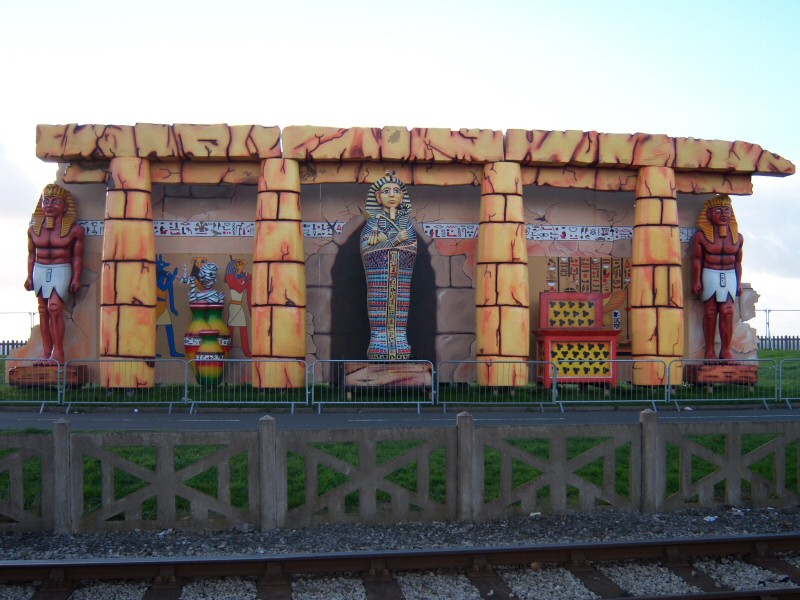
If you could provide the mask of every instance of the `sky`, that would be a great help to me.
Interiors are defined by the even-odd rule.
[[[27,247],[25,232],[41,188],[55,179],[56,167],[35,158],[36,124],[212,123],[278,125],[445,127],[449,128],[579,130],[609,133],[654,133],[706,139],[744,140],[800,164],[800,35],[800,3],[795,0],[632,0],[491,0],[407,0],[403,2],[230,0],[38,1],[0,0],[0,70],[3,94],[0,124],[0,227],[7,263],[0,273],[0,339],[27,339],[36,298],[24,289]],[[784,178],[754,177],[754,195],[734,198],[734,209],[745,240],[743,278],[760,294],[754,326],[763,334],[769,309],[771,334],[800,336],[800,174]]]

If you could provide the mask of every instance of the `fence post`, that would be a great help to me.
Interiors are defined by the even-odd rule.
[[[73,478],[71,459],[71,423],[65,419],[58,419],[53,426],[53,528],[55,533],[63,534],[72,533],[72,506],[71,483]],[[79,470],[83,465],[74,465]]]
[[[259,419],[259,473],[260,507],[261,516],[260,527],[263,532],[277,528],[277,499],[279,483],[277,478],[276,443],[276,423],[274,418],[270,416],[265,416]]]
[[[640,419],[642,440],[641,447],[642,455],[639,462],[642,485],[642,510],[647,513],[662,510],[665,496],[666,474],[665,458],[662,445],[660,442],[658,416],[656,412],[651,409],[647,409],[640,412]]]
[[[457,510],[458,520],[470,520],[474,518],[473,502],[478,501],[474,497],[474,477],[475,473],[473,468],[474,454],[474,426],[472,414],[466,412],[461,412],[456,416],[457,438]]]

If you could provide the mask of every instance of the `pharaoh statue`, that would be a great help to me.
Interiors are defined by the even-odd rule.
[[[367,195],[364,215],[367,221],[360,237],[360,250],[367,280],[367,299],[370,328],[370,340],[367,352],[368,359],[390,360],[411,358],[411,349],[407,340],[407,330],[411,281],[417,250],[417,240],[411,219],[411,202],[406,185],[392,172],[388,172],[371,186]]]
[[[698,229],[691,241],[692,292],[703,302],[703,332],[705,344],[705,360],[715,360],[715,337],[718,323],[720,342],[719,360],[732,359],[731,345],[733,330],[735,300],[741,293],[741,284],[743,237],[739,232],[730,197],[726,195],[718,195],[706,201],[698,218]]]
[[[64,309],[72,294],[79,290],[83,264],[84,231],[81,225],[76,223],[77,213],[73,197],[69,191],[56,184],[49,184],[43,189],[32,218],[32,223],[28,230],[28,276],[24,284],[25,289],[35,292],[38,302],[43,347],[41,357],[44,365],[48,359],[63,363],[65,359],[64,344],[65,324]]]

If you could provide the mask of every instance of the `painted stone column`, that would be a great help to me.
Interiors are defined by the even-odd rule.
[[[251,317],[252,325],[253,386],[264,388],[301,387],[305,385],[305,363],[306,343],[306,292],[305,257],[300,206],[300,186],[299,163],[293,159],[263,159],[259,179],[253,262],[252,301]],[[259,361],[258,359],[281,359],[276,362]]]
[[[523,206],[521,169],[518,163],[497,162],[485,164],[482,184],[476,272],[476,357],[478,361],[518,361],[519,364],[478,365],[478,384],[491,386],[521,386],[527,384],[530,341],[529,312],[529,285],[526,228]]]
[[[119,388],[153,387],[154,383],[154,365],[152,361],[156,352],[156,285],[155,240],[152,217],[150,165],[148,160],[131,157],[117,157],[110,161],[103,237],[100,312],[100,357],[117,359],[142,358],[141,362],[115,362],[103,363],[101,377],[103,386]]]
[[[673,360],[683,358],[684,345],[683,292],[681,266],[681,247],[674,171],[667,167],[644,167],[639,169],[637,183],[630,292],[632,353],[633,360],[660,360],[668,366]],[[639,363],[634,366],[632,382],[636,385],[666,385],[666,376],[663,365],[658,363]],[[681,369],[673,369],[671,384],[678,384],[682,379]]]

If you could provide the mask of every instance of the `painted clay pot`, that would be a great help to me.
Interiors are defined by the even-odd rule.
[[[189,325],[184,336],[184,346],[187,360],[193,360],[202,341],[202,337],[200,332],[211,329],[206,317],[207,313],[205,304],[190,304],[190,308],[192,312],[192,320]]]
[[[206,318],[208,325],[208,329],[218,331],[218,341],[224,353],[226,359],[229,355],[232,343],[232,337],[229,328],[222,316],[224,305],[220,304],[208,304],[206,312]]]
[[[202,340],[197,349],[194,363],[195,367],[195,376],[198,384],[208,386],[218,385],[221,381],[223,376],[225,355],[222,346],[218,343],[218,330],[205,330],[200,332]]]

